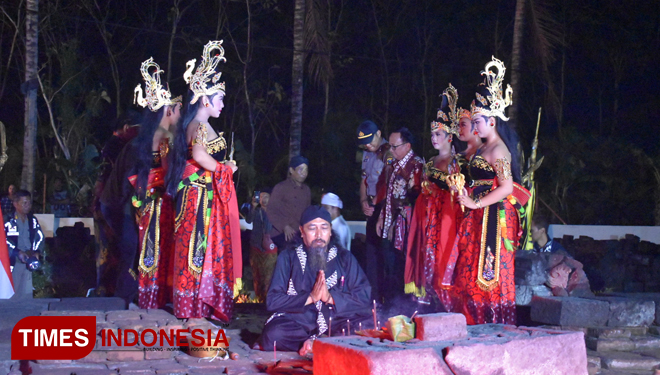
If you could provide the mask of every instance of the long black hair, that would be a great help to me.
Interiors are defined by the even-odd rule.
[[[173,150],[171,150],[168,156],[169,160],[166,181],[167,193],[175,198],[179,184],[182,179],[186,161],[188,158],[187,129],[189,125],[194,119],[197,114],[198,109],[202,102],[201,97],[193,104],[190,103],[195,94],[190,90],[188,90],[186,105],[183,109],[182,113],[180,126],[177,127],[174,139]],[[210,103],[217,93],[207,96]]]
[[[137,197],[141,200],[145,198],[147,193],[148,177],[153,161],[153,156],[152,147],[154,135],[160,125],[161,120],[169,106],[164,106],[154,113],[146,107],[143,111],[141,125],[137,137],[131,142],[136,155],[135,169],[137,176],[136,187]]]
[[[521,183],[521,168],[518,150],[519,138],[515,130],[511,127],[507,121],[504,121],[498,117],[494,117],[496,121],[496,129],[500,137],[507,147],[511,155],[511,171],[514,182]]]

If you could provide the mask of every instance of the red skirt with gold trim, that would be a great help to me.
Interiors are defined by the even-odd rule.
[[[174,245],[174,217],[172,199],[169,195],[163,195],[147,202],[142,209],[142,214],[139,220],[139,237],[140,253],[138,266],[139,274],[139,291],[138,304],[141,309],[155,309],[163,307],[172,300],[172,261]]]
[[[513,245],[514,250],[517,246],[520,236],[518,212],[507,199],[485,208],[470,211],[459,227],[458,234],[450,256],[443,280],[441,285],[451,287],[442,300],[450,311],[465,314],[468,324],[500,323],[509,324],[516,324],[514,268],[514,251],[506,250],[505,241]]]
[[[425,297],[429,292],[440,296],[442,288],[441,283],[451,250],[455,240],[458,226],[462,219],[463,214],[457,201],[449,191],[441,189],[434,184],[430,184],[418,198],[415,205],[408,241],[405,274],[405,292],[413,294],[419,297]]]
[[[177,195],[175,227],[174,276],[174,315],[179,318],[193,318],[208,317],[228,322],[232,315],[235,277],[234,266],[240,267],[240,238],[232,239],[232,229],[230,223],[230,203],[236,199],[231,169],[219,163],[216,172],[209,172],[198,167],[195,162],[189,159],[184,172],[182,186]]]

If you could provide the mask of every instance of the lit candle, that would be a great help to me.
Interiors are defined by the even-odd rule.
[[[276,341],[274,341],[274,361],[277,362],[276,351]]]
[[[373,317],[374,329],[376,330],[378,329],[377,322],[377,316],[375,308],[373,309],[372,310]]]
[[[360,321],[359,326],[359,331],[362,331],[362,325]]]
[[[377,329],[380,329],[380,321],[377,322],[379,328]]]
[[[350,336],[351,329],[350,328],[350,319],[347,319],[347,325],[348,335]]]
[[[345,330],[346,329],[342,328],[342,336],[345,336]]]
[[[331,337],[331,331],[332,321],[332,317],[329,318],[329,323],[328,336]]]

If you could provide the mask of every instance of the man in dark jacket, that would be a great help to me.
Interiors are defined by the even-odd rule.
[[[316,337],[327,333],[332,328],[334,335],[346,328],[351,333],[347,319],[351,322],[354,331],[360,322],[370,320],[370,285],[364,273],[351,253],[331,240],[332,225],[330,215],[323,207],[309,206],[303,213],[299,223],[303,243],[294,248],[287,249],[279,255],[266,300],[268,310],[275,313],[266,323],[257,345],[263,350],[272,351],[277,341],[277,349],[287,351],[301,350],[301,356],[311,349],[311,344]]]
[[[44,235],[38,221],[30,211],[32,205],[31,194],[27,191],[21,190],[14,194],[13,204],[16,212],[4,224],[7,245],[10,253],[10,262],[13,267],[12,272],[15,293],[13,298],[31,298],[33,290],[32,281],[32,273],[27,269],[26,262],[33,257],[39,259],[44,240]]]

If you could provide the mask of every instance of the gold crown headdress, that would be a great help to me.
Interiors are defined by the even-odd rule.
[[[471,111],[467,109],[461,108],[459,108],[457,112],[458,112],[458,118],[460,122],[460,119],[465,118],[471,119]]]
[[[154,62],[152,57],[142,63],[140,68],[145,84],[146,97],[143,97],[143,91],[139,83],[134,90],[134,103],[135,103],[143,107],[148,107],[152,112],[156,112],[165,105],[172,105],[181,102],[181,96],[172,99],[170,91],[163,88],[160,78],[160,74],[163,73],[158,64]],[[156,68],[152,73],[148,72],[150,68]]]
[[[506,122],[510,119],[505,115],[505,109],[512,104],[512,96],[513,90],[508,83],[503,97],[502,92],[503,82],[506,68],[502,62],[493,56],[491,61],[487,63],[481,74],[486,76],[483,84],[488,92],[483,95],[478,92],[476,94],[476,100],[471,103],[472,116],[480,114],[489,117],[498,117]],[[491,68],[495,68],[496,72],[492,72]]]
[[[441,129],[450,134],[458,134],[458,125],[459,119],[458,112],[456,107],[458,99],[458,94],[456,89],[450,83],[448,88],[443,91],[442,98],[443,98],[441,106],[437,113],[437,119],[442,121],[435,121],[431,122],[431,131]]]
[[[221,72],[216,72],[216,67],[220,61],[226,62],[224,55],[224,49],[222,46],[223,41],[209,41],[204,47],[201,64],[197,68],[193,76],[192,72],[196,62],[196,58],[187,62],[187,69],[183,77],[186,82],[189,86],[194,95],[190,103],[193,104],[202,96],[209,96],[219,92],[225,92],[225,82],[218,82],[222,74]],[[212,50],[219,50],[215,56],[211,56]],[[213,83],[213,86],[207,87],[209,81]]]

